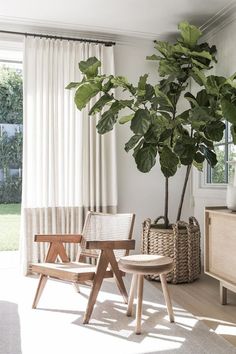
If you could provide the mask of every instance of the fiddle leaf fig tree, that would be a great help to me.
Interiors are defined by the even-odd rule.
[[[132,135],[124,147],[127,152],[131,151],[139,170],[144,173],[148,173],[158,161],[162,172],[165,178],[165,202],[164,211],[165,227],[169,227],[168,214],[168,184],[169,178],[174,176],[180,166],[185,166],[186,174],[182,188],[182,192],[177,213],[177,221],[180,217],[186,188],[192,165],[201,170],[205,160],[213,167],[218,163],[214,149],[214,142],[218,142],[222,139],[225,128],[225,120],[231,123],[231,131],[234,143],[236,143],[236,74],[228,78],[214,75],[208,75],[208,72],[216,61],[216,47],[204,42],[199,42],[202,34],[198,28],[186,22],[181,22],[178,27],[180,35],[176,42],[156,41],[155,46],[157,53],[147,57],[148,60],[152,60],[157,67],[157,81],[155,85],[148,82],[148,74],[141,75],[136,85],[129,82],[126,77],[100,74],[101,63],[97,58],[93,57],[79,63],[79,68],[83,76],[82,81],[70,83],[66,88],[75,90],[74,100],[78,109],[82,110],[95,96],[97,100],[90,110],[89,115],[101,114],[97,126],[98,133],[104,134],[112,130],[116,123],[129,124]],[[199,91],[195,94],[190,92],[190,83],[192,79]],[[124,95],[118,98],[114,95],[114,89],[120,88]],[[187,101],[188,109],[183,111],[181,108],[183,100]]]

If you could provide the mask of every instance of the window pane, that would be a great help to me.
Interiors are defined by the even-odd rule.
[[[229,161],[236,160],[236,146],[233,144],[229,144]],[[230,164],[229,165],[229,181],[231,182],[233,177],[234,165]]]
[[[218,145],[220,146],[215,146],[215,152],[217,156],[218,163],[217,163],[216,167],[213,168],[211,172],[211,183],[227,183],[227,182],[226,178],[227,174],[225,170],[225,145]]]
[[[231,129],[230,130],[231,125],[232,124],[228,123],[228,142],[232,142],[232,138]]]

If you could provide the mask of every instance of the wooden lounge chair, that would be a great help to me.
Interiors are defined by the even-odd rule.
[[[130,249],[134,249],[135,245],[135,241],[131,239],[132,237],[135,214],[107,214],[92,212],[88,212],[83,229],[82,235],[59,235],[35,235],[35,242],[49,242],[49,247],[48,252],[44,263],[40,263],[32,264],[32,272],[40,274],[39,283],[36,292],[32,307],[36,308],[46,283],[49,278],[59,279],[67,282],[71,282],[77,285],[84,282],[90,281],[92,286],[88,302],[83,321],[84,325],[89,322],[97,296],[104,278],[114,277],[126,304],[128,300],[127,292],[122,277],[125,273],[121,272],[118,267],[117,260],[121,257],[128,254]],[[79,249],[75,263],[71,262],[65,251],[64,243],[79,243]],[[85,259],[97,258],[96,265],[85,263]]]

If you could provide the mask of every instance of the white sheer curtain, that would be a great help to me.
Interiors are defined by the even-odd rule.
[[[91,44],[72,41],[26,37],[24,51],[24,131],[23,164],[22,226],[21,239],[21,256],[24,274],[28,272],[28,267],[31,262],[43,260],[45,253],[44,246],[33,243],[34,233],[76,233],[81,232],[85,212],[89,210],[115,212],[117,204],[117,193],[115,135],[114,131],[103,136],[98,135],[96,131],[96,123],[99,117],[88,117],[87,111],[82,113],[76,109],[73,99],[74,92],[64,89],[68,83],[81,79],[78,67],[78,62],[91,56],[95,56],[102,61],[102,72],[112,75],[114,68],[113,47],[109,47],[99,44]],[[75,258],[76,249],[68,249],[71,259]]]

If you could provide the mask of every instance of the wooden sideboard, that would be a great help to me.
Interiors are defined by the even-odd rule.
[[[236,212],[233,212],[225,207],[207,207],[205,210],[205,228],[204,251],[204,269],[205,273],[219,280],[220,282],[220,300],[223,305],[227,304],[227,289],[236,292]]]

